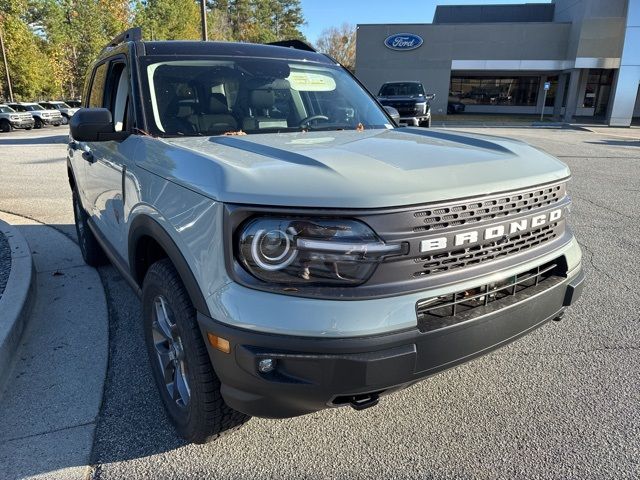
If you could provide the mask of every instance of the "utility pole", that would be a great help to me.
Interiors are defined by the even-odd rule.
[[[202,35],[202,40],[207,42],[208,38],[207,31],[206,10],[206,5],[205,0],[200,0],[201,25]]]
[[[14,101],[11,82],[6,54],[5,48],[2,28],[0,28],[0,46],[2,54],[3,62],[5,67],[5,71],[7,82],[9,93],[9,98],[12,103]],[[4,19],[0,16],[0,21]]]

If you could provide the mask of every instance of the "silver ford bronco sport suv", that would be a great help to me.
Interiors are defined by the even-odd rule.
[[[495,349],[558,317],[580,295],[582,282],[581,251],[567,224],[570,201],[567,191],[569,169],[558,160],[523,143],[509,139],[418,128],[395,128],[384,110],[357,80],[330,58],[295,42],[267,45],[238,43],[141,41],[137,28],[116,38],[93,65],[84,92],[84,107],[71,118],[68,166],[79,243],[86,263],[99,266],[108,257],[141,297],[146,347],[164,406],[179,433],[190,442],[204,442],[238,426],[251,416],[284,418],[346,405],[359,409],[375,406],[380,397]]]
[[[11,132],[14,128],[30,130],[34,125],[34,118],[28,113],[24,113],[18,112],[6,104],[0,104],[0,131],[5,132]]]
[[[24,102],[20,103],[15,103],[7,104],[17,112],[26,112],[30,114],[34,121],[34,128],[39,129],[47,125],[60,126],[62,122],[62,115],[58,110],[52,109],[48,110],[36,103],[31,103]]]

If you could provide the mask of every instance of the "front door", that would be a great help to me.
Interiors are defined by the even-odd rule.
[[[126,252],[123,227],[124,223],[124,209],[123,180],[130,159],[134,159],[134,154],[137,143],[135,134],[122,141],[87,142],[89,158],[85,164],[86,183],[87,187],[86,196],[89,205],[91,217],[100,232],[122,258]],[[130,88],[128,69],[124,58],[110,61],[103,99],[103,106],[111,111],[113,119],[115,131],[126,131],[129,116]]]

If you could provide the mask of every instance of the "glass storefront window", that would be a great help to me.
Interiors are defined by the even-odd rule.
[[[538,91],[540,83],[540,77],[535,76],[507,77],[490,77],[452,76],[450,84],[450,96],[465,104],[474,105],[536,106]]]
[[[603,114],[606,109],[613,79],[614,70],[596,69],[590,69],[588,74],[584,97],[582,103],[582,107],[587,108],[596,108],[595,115]]]

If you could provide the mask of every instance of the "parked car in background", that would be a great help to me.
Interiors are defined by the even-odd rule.
[[[9,132],[16,128],[30,130],[34,125],[34,120],[30,113],[17,112],[9,106],[5,104],[0,104],[0,131],[5,132]]]
[[[459,97],[450,95],[448,101],[447,110],[447,114],[452,114],[463,113],[465,110],[465,104],[461,102]]]
[[[435,95],[426,95],[422,83],[415,81],[404,81],[402,82],[390,82],[383,84],[378,94],[378,100],[384,106],[390,106],[398,110],[400,117],[400,123],[412,126],[420,126],[429,127],[431,124],[431,114],[429,101],[433,99]]]
[[[66,103],[62,101],[48,101],[44,102],[38,102],[41,106],[47,109],[53,109],[57,110],[61,113],[62,117],[62,124],[68,124],[69,119],[80,109],[78,108],[73,108]]]
[[[33,117],[34,123],[34,128],[39,129],[46,125],[60,126],[63,117],[59,110],[51,109],[46,109],[36,103],[20,102],[22,103],[13,103],[7,104],[12,108],[18,112],[27,112]]]
[[[64,100],[64,104],[65,103],[71,107],[74,108],[81,108],[81,100],[75,99],[71,99],[73,100]]]

